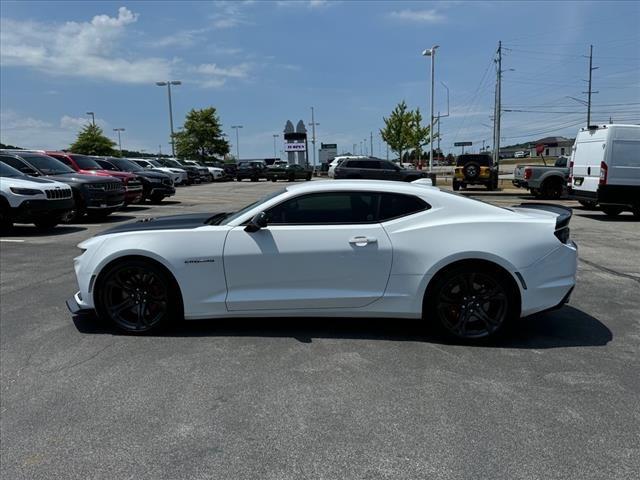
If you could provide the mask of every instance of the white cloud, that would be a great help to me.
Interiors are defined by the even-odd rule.
[[[58,24],[11,20],[3,18],[0,25],[0,66],[5,67],[30,67],[55,75],[76,76],[107,80],[124,83],[146,83],[170,76],[171,64],[167,60],[158,58],[125,58],[121,53],[129,51],[118,47],[126,32],[126,27],[136,22],[138,15],[123,7],[119,7],[117,18],[98,14],[89,22],[69,22]]]
[[[240,3],[227,1],[220,1],[215,4],[217,11],[211,17],[213,27],[217,29],[227,29],[236,27],[242,25],[250,24],[245,15],[242,9],[242,5],[249,5],[251,2]]]
[[[405,10],[393,11],[389,14],[390,17],[399,20],[420,23],[439,23],[445,20],[445,16],[437,11],[436,9],[421,10],[417,10],[403,9]]]
[[[88,117],[72,117],[65,114],[60,120],[59,124],[61,129],[70,129],[76,132],[88,125],[92,120]],[[104,128],[108,123],[97,117],[95,121],[98,126]]]
[[[204,40],[203,33],[207,30],[203,29],[198,29],[196,30],[188,30],[180,31],[175,33],[155,40],[149,43],[151,46],[160,48],[171,47],[189,47],[201,42]]]
[[[280,7],[286,7],[305,6],[311,9],[326,7],[332,4],[340,3],[338,1],[320,0],[277,0],[276,5]]]
[[[8,110],[0,112],[0,129],[3,133],[13,131],[25,129],[30,129],[47,128],[52,126],[51,123],[30,117],[22,117],[12,110]]]
[[[243,63],[225,67],[221,67],[214,63],[202,64],[192,69],[193,72],[202,76],[198,81],[199,85],[206,88],[218,88],[226,84],[227,79],[246,79],[249,75],[252,65],[248,63]]]

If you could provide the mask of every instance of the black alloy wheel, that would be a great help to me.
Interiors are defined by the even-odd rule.
[[[430,313],[438,319],[440,325],[449,334],[464,340],[478,340],[487,338],[496,334],[504,327],[513,316],[513,303],[510,299],[510,289],[501,275],[488,269],[476,268],[460,268],[451,270],[443,275],[430,293],[432,298],[431,303]]]
[[[148,262],[136,260],[130,262],[117,264],[102,275],[96,287],[96,309],[100,317],[111,321],[119,328],[127,332],[143,333],[155,330],[167,323],[175,308],[169,294],[172,289],[171,281],[166,273],[156,266]]]

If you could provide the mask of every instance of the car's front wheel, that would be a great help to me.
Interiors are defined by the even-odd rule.
[[[615,217],[619,215],[624,210],[623,207],[613,206],[601,206],[601,210],[608,216],[611,217]]]
[[[115,264],[100,275],[95,290],[96,311],[101,318],[112,322],[123,331],[134,333],[146,333],[159,329],[168,323],[172,316],[177,314],[177,303],[175,299],[175,285],[168,273],[158,266],[149,261],[135,259]]]
[[[446,333],[460,339],[469,340],[481,340],[495,335],[502,330],[507,323],[518,315],[517,296],[511,281],[500,270],[481,266],[461,266],[452,268],[434,278],[435,284],[429,289],[425,312],[429,318],[437,319],[438,323]]]

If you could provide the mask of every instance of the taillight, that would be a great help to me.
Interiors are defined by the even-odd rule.
[[[574,162],[572,159],[569,164],[569,171],[568,184],[571,185],[573,180],[573,170]]]
[[[600,165],[600,173],[599,184],[602,185],[606,185],[607,182],[608,168],[607,164],[603,160]]]
[[[532,176],[532,169],[530,168],[525,168],[524,173],[524,179],[527,180],[531,178]]]

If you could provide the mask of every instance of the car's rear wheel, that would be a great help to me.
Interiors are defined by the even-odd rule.
[[[610,217],[615,217],[619,215],[623,211],[623,207],[615,206],[601,206],[601,209],[603,213]]]
[[[458,191],[460,188],[460,183],[455,180],[453,180],[453,189],[454,191]]]
[[[469,340],[478,340],[488,338],[500,332],[508,322],[517,316],[517,296],[512,283],[502,271],[480,265],[462,265],[445,271],[434,279],[435,284],[429,290],[426,306],[426,313],[431,318],[437,319],[439,324],[446,333],[460,339]]]
[[[167,324],[173,315],[177,315],[177,304],[174,294],[169,293],[174,291],[175,285],[168,273],[150,261],[136,259],[117,263],[101,274],[95,288],[96,309],[99,316],[114,323],[121,330],[133,333],[147,333],[159,329]]]
[[[563,185],[562,181],[558,178],[551,178],[546,180],[541,187],[541,191],[544,197],[551,199],[558,199],[562,196],[563,192]]]

